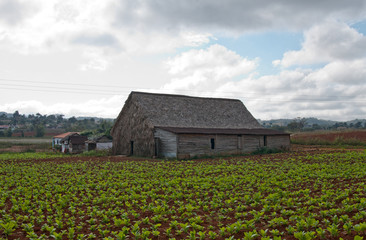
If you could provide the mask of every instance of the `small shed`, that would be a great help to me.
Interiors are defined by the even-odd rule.
[[[66,152],[73,153],[81,153],[84,151],[85,147],[84,148],[86,140],[87,142],[87,137],[85,136],[79,135],[78,133],[74,133],[65,137],[60,141],[61,143],[61,151],[64,153],[68,153]]]
[[[85,142],[85,147],[86,151],[97,150],[106,150],[111,149],[113,144],[112,139],[111,139],[104,135],[104,136],[99,137],[94,140],[89,140]]]
[[[117,154],[135,155],[150,157],[154,156],[167,158],[188,158],[201,155],[232,154],[237,154],[250,152],[262,147],[275,148],[290,148],[290,135],[283,132],[263,128],[247,109],[241,101],[236,99],[212,98],[195,97],[179,95],[138,92],[131,92],[122,109],[111,131],[113,142],[112,153]]]
[[[74,134],[80,134],[77,132],[65,132],[67,133],[58,134],[60,135],[53,136],[52,141],[52,149],[58,149],[56,148],[61,147],[61,140],[66,137]]]

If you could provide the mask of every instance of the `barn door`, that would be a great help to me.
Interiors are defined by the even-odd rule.
[[[159,141],[160,139],[156,137],[154,139],[154,155],[155,157],[159,157],[159,148],[160,146]]]
[[[239,154],[240,153],[243,147],[242,144],[242,135],[237,135],[237,149],[239,150]]]
[[[130,155],[133,155],[134,153],[134,141],[130,141]]]

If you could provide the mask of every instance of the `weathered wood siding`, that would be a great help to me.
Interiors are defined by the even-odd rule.
[[[154,154],[154,140],[153,129],[150,125],[146,117],[138,106],[132,101],[127,101],[122,110],[113,128],[112,137],[113,135],[113,145],[112,150],[113,154],[118,155],[122,154],[127,155],[131,155],[131,141],[133,141],[133,155],[139,156],[143,156],[152,157]]]
[[[96,150],[107,150],[112,148],[113,144],[112,142],[97,142],[96,145]]]
[[[178,134],[178,153],[177,158],[187,158],[202,155],[207,155],[228,154],[234,154],[238,153],[238,139],[237,135],[216,135],[194,134]],[[215,145],[214,149],[211,149],[211,139],[214,139],[214,145]]]
[[[243,153],[252,152],[258,149],[259,148],[265,147],[273,149],[289,149],[290,147],[290,139],[289,135],[262,136],[254,135],[245,135],[243,136],[242,137],[242,151]],[[265,143],[265,137],[266,139],[266,146]]]
[[[247,153],[252,152],[263,146],[263,136],[249,135],[244,135],[241,137],[242,143],[241,153]]]
[[[287,149],[287,151],[290,147],[290,136],[288,135],[281,135],[277,136],[267,136],[267,146],[268,148],[283,149]]]
[[[195,134],[178,134],[177,137],[177,158],[188,158],[201,155],[208,155],[231,154],[249,153],[254,151],[260,148],[265,146],[264,136],[252,135],[217,135]],[[266,147],[271,148],[278,148],[288,149],[290,145],[289,136],[266,136]],[[214,139],[215,143],[215,148],[211,150],[211,139]],[[173,139],[175,135],[172,133],[171,139]],[[175,147],[176,142],[174,142]]]
[[[80,153],[84,152],[85,148],[85,145],[83,144],[70,144],[69,147],[69,152],[72,153],[77,154],[75,153]]]
[[[158,139],[158,157],[175,158],[177,157],[177,135],[173,133],[160,129],[155,129],[154,136],[154,137]]]

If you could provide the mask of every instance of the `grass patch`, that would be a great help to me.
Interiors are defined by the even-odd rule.
[[[87,151],[77,155],[80,156],[90,156],[101,157],[113,155],[111,154],[111,150],[101,150],[95,151],[97,150],[93,150],[91,151]]]
[[[11,138],[3,139],[5,138],[0,138],[0,153],[3,152],[40,152],[50,151],[51,149],[51,142],[47,142],[39,139],[25,138]]]
[[[276,149],[264,147],[260,147],[262,148],[259,148],[255,151],[250,154],[253,155],[258,155],[265,154],[269,154],[280,153],[288,151],[284,149]]]
[[[27,152],[19,153],[9,152],[7,153],[0,153],[0,160],[28,160],[41,159],[58,158],[65,157],[65,154],[50,152]]]

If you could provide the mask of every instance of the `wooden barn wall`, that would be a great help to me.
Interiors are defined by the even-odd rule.
[[[263,136],[249,135],[244,135],[241,137],[242,143],[241,151],[244,153],[247,153],[252,152],[263,146],[264,142],[263,140]]]
[[[177,137],[177,149],[178,152],[177,157],[180,158],[188,158],[201,155],[208,155],[231,154],[249,153],[254,151],[259,148],[264,147],[264,136],[252,135],[223,135],[187,134],[179,134]],[[286,149],[289,148],[290,144],[289,136],[267,136],[267,148],[282,148]],[[213,137],[215,140],[215,149],[211,149],[211,140]],[[173,134],[171,137],[173,138]]]
[[[202,155],[230,154],[234,154],[238,153],[238,139],[237,135],[216,135],[194,134],[178,134],[178,158],[187,158]],[[215,139],[215,148],[211,149],[211,138]]]
[[[155,129],[154,137],[159,139],[158,142],[158,157],[175,158],[177,157],[177,135],[173,133],[160,129]]]
[[[112,150],[113,154],[118,155],[122,154],[125,155],[130,155],[131,147],[131,141],[133,141],[133,155],[140,156],[152,157],[154,154],[154,141],[153,128],[150,127],[147,121],[147,119],[142,113],[138,106],[131,101],[125,103],[125,105],[115,125],[112,133],[113,139],[113,145]]]
[[[80,153],[84,152],[85,148],[85,145],[83,144],[70,144],[69,148],[69,152],[72,153]]]
[[[290,147],[290,136],[288,135],[280,135],[278,136],[267,136],[267,146],[268,148],[285,149],[289,149]]]

